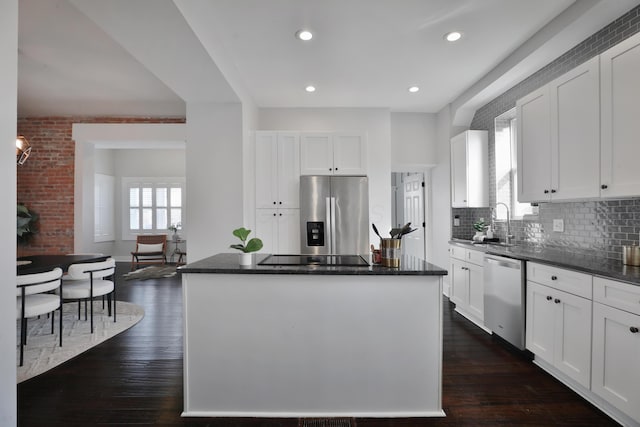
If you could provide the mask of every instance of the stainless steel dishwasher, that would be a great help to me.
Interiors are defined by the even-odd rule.
[[[516,347],[523,350],[525,346],[525,301],[526,297],[525,282],[525,261],[485,253],[484,264],[484,318],[485,326],[491,331]]]

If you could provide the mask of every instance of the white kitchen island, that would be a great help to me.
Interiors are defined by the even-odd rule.
[[[441,403],[442,363],[442,277],[447,271],[420,260],[402,259],[401,268],[321,266],[260,266],[239,267],[237,254],[221,254],[181,267],[184,299],[184,417],[325,417],[342,416],[365,417],[425,417],[444,416]],[[254,255],[259,261],[265,255]]]

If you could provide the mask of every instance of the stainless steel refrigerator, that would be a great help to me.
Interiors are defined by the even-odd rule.
[[[312,254],[365,255],[369,253],[369,217],[368,178],[364,176],[301,176],[300,186],[301,254]]]

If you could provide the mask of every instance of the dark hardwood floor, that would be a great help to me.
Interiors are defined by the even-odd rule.
[[[297,419],[212,418],[181,418],[183,396],[182,343],[182,301],[180,276],[174,278],[142,281],[126,281],[118,279],[118,299],[139,304],[145,308],[145,318],[133,328],[48,372],[18,385],[18,426],[196,426],[297,426],[303,423]],[[529,360],[479,329],[453,311],[453,306],[445,299],[444,320],[443,405],[447,418],[371,419],[357,418],[350,423],[361,427],[457,426],[613,426],[617,424],[573,392],[532,364]],[[118,274],[128,271],[129,263],[118,263]]]

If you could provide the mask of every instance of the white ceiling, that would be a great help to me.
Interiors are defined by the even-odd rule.
[[[18,113],[19,117],[51,115],[185,116],[185,101],[232,102],[249,97],[258,107],[378,107],[394,111],[437,112],[447,104],[471,100],[483,90],[472,88],[484,79],[496,94],[506,89],[496,82],[521,65],[517,76],[510,76],[508,85],[529,75],[639,2],[627,0],[379,0],[109,0],[19,0],[19,64]],[[315,38],[305,44],[293,37],[299,28],[312,29]],[[463,39],[453,44],[445,42],[442,35],[451,30],[463,31]],[[526,56],[540,56],[523,68],[524,58],[515,59],[525,46],[531,51]],[[312,95],[303,90],[310,83],[318,88]],[[422,88],[414,95],[406,89],[414,84]]]

